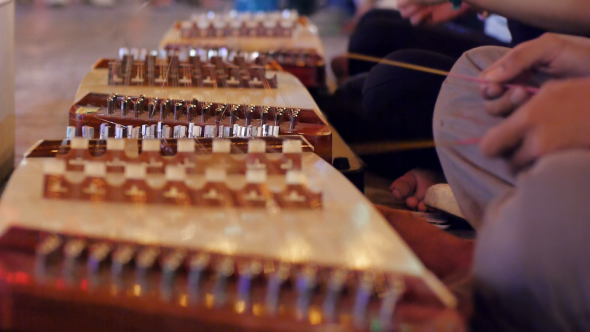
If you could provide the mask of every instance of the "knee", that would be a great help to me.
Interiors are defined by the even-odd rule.
[[[447,77],[441,87],[434,110],[433,130],[435,139],[439,139],[450,130],[464,130],[455,126],[449,126],[447,122],[457,123],[461,122],[464,125],[474,125],[474,123],[467,123],[469,118],[481,123],[491,121],[483,111],[483,100],[480,96],[479,85],[475,82],[453,77]],[[476,77],[486,68],[501,58],[510,49],[496,46],[483,46],[466,52],[457,60],[450,71],[452,73],[472,77]]]
[[[561,314],[579,312],[578,308],[587,307],[590,303],[584,294],[567,282],[560,282],[565,275],[570,280],[587,280],[588,269],[580,268],[587,261],[586,254],[590,249],[590,242],[586,240],[590,225],[587,221],[590,207],[587,203],[590,197],[587,187],[590,177],[590,151],[573,150],[548,156],[542,159],[528,172],[520,176],[513,191],[487,209],[484,226],[479,234],[474,263],[474,276],[480,290],[486,291],[489,295],[481,300],[483,304],[493,303],[495,308],[508,308],[513,311],[537,305],[537,314],[552,325],[560,321],[555,319]],[[547,301],[563,304],[557,311]],[[530,327],[527,316],[520,323]],[[548,330],[564,330],[562,326]],[[578,284],[586,289],[587,284]]]

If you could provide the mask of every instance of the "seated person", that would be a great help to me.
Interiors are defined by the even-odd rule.
[[[349,144],[388,140],[432,139],[432,132],[430,123],[435,102],[444,77],[405,70],[397,71],[395,75],[389,75],[391,68],[379,71],[380,75],[374,73],[366,83],[368,72],[377,63],[344,58],[344,63],[340,68],[347,68],[341,76],[351,75],[334,94],[333,103],[323,107],[332,124]],[[483,22],[477,18],[475,12],[466,5],[459,10],[454,10],[449,2],[435,6],[424,6],[420,19],[407,20],[402,18],[399,12],[389,9],[374,9],[365,14],[360,20],[355,31],[350,37],[348,52],[373,56],[381,58],[395,51],[390,59],[422,65],[448,71],[461,54],[470,49],[484,45],[508,45],[483,33]],[[434,149],[425,149],[418,151],[405,152],[399,157],[381,156],[366,160],[373,170],[392,178],[400,176],[412,168],[434,165],[434,170],[441,171]],[[369,98],[374,98],[367,106],[363,99],[363,86],[377,87],[369,91]],[[388,97],[376,96],[375,91],[383,92],[382,86],[387,88]],[[379,169],[379,165],[384,165],[383,169]]]
[[[590,232],[587,181],[590,177],[590,88],[590,66],[586,60],[590,54],[590,39],[554,34],[547,34],[540,38],[520,45],[512,50],[495,47],[483,47],[467,52],[452,68],[453,73],[483,78],[494,83],[479,86],[473,82],[450,77],[445,80],[436,105],[433,124],[435,141],[445,175],[458,199],[462,212],[479,233],[476,241],[463,240],[441,231],[409,212],[380,208],[383,214],[429,269],[445,281],[460,275],[470,278],[472,287],[472,307],[471,326],[474,331],[580,331],[590,329],[590,281],[589,259],[586,254],[590,248],[586,235]],[[482,137],[479,145],[452,145],[455,141]],[[541,86],[536,94],[519,84]],[[518,84],[507,89],[505,83]]]
[[[515,6],[513,1],[505,0],[496,1],[482,0],[465,0],[468,4],[510,17],[509,26],[513,37],[512,46],[537,37],[543,33],[543,29],[555,29],[569,33],[590,34],[590,21],[584,18],[590,10],[590,2],[579,2],[568,0],[559,3],[544,0],[540,1],[521,0],[522,6]],[[411,109],[403,105],[411,104],[402,96],[411,94],[408,89],[412,89],[411,84],[401,86],[400,82],[407,82],[403,78],[409,75],[407,70],[381,64],[374,67],[368,77],[363,89],[363,102],[362,107],[363,113],[360,118],[374,118],[385,119],[383,126],[397,126],[392,122],[388,122],[387,118],[393,119],[402,126],[410,128],[413,119],[418,129],[424,127],[422,120],[427,117],[432,115],[432,108],[422,107]],[[410,171],[393,182],[390,189],[395,199],[404,202],[410,208],[425,211],[426,207],[422,202],[427,189],[433,184],[444,181],[442,174],[434,167],[425,163],[406,163],[406,166],[419,168]],[[398,5],[403,16],[411,19],[415,16],[422,17],[420,13],[425,5],[445,3],[440,0],[399,0]],[[430,99],[435,98],[434,94],[427,95],[426,89],[432,89],[433,79],[426,81],[414,95],[418,94],[418,105]],[[404,136],[405,140],[423,138],[424,134],[417,135],[412,134]],[[399,52],[391,54],[388,58],[396,58],[400,56]],[[514,20],[536,25],[531,27]],[[404,93],[391,93],[391,91],[401,91]],[[430,66],[427,62],[419,64]],[[395,113],[385,116],[380,116],[388,113]],[[399,139],[395,137],[389,139]],[[404,157],[398,155],[394,157]]]

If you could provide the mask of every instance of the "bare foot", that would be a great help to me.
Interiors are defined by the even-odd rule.
[[[401,177],[395,180],[390,187],[390,191],[395,199],[400,202],[405,202],[406,206],[411,209],[424,212],[428,210],[423,201],[424,200],[427,189],[433,185],[446,182],[444,176],[440,173],[433,171],[418,168],[411,170]]]

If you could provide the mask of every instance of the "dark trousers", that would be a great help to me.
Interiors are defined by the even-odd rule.
[[[466,15],[451,22],[432,26],[412,26],[408,20],[403,19],[397,10],[375,9],[365,14],[359,22],[355,31],[351,36],[348,48],[348,53],[357,53],[382,58],[395,51],[407,49],[416,49],[436,52],[457,59],[467,50],[486,45],[506,46],[506,44],[483,33],[483,23],[474,15]],[[374,63],[350,59],[349,64],[349,72],[352,76],[368,71],[375,65]]]
[[[352,75],[335,93],[332,103],[327,107],[326,112],[330,121],[348,143],[391,140],[402,141],[421,139],[432,139],[432,118],[434,106],[444,77],[381,64],[352,60],[349,63],[349,71]],[[467,50],[484,45],[504,45],[504,44],[473,29],[461,27],[455,23],[430,27],[414,27],[408,22],[400,17],[398,12],[390,10],[373,10],[362,18],[350,40],[349,52],[373,56],[445,70],[450,70],[456,60]],[[364,158],[370,167],[378,172],[393,178],[400,176],[410,169],[418,167],[439,170],[440,166],[434,149],[426,149]]]
[[[432,139],[432,117],[437,95],[445,77],[379,64],[368,73],[359,74],[346,82],[334,95],[334,101],[338,110],[329,114],[329,120],[348,143],[355,143],[375,141],[402,141],[422,139]],[[424,149],[364,158],[373,170],[393,178],[403,175],[408,170],[418,167],[438,170],[440,166],[434,149]],[[418,50],[404,50],[393,53],[386,57],[388,59],[422,65],[447,71],[453,66],[456,59],[433,52]]]

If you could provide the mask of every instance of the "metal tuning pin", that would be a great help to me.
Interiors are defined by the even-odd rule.
[[[213,293],[215,300],[215,306],[218,307],[225,303],[226,293],[226,285],[229,278],[233,275],[234,271],[234,263],[233,259],[229,258],[223,258],[217,267],[216,272],[216,278],[215,283],[213,287]]]
[[[251,292],[251,281],[255,278],[261,273],[262,269],[262,264],[257,261],[253,261],[249,262],[245,262],[241,264],[238,264],[239,279],[238,282],[238,301],[241,301],[245,307],[249,307],[250,296]]]
[[[116,139],[120,139],[124,138],[124,132],[125,128],[121,125],[120,124],[116,124],[115,129],[115,137]]]
[[[149,139],[151,129],[149,125],[143,124],[141,127],[141,138],[144,139]]]
[[[231,109],[230,110],[229,121],[231,126],[233,126],[235,125],[238,118],[237,115],[238,110],[240,106],[238,105],[232,105]]]
[[[255,106],[254,105],[250,105],[245,111],[245,127],[247,127],[252,125],[252,121],[253,119]]]
[[[298,317],[301,318],[306,316],[308,309],[310,300],[317,282],[317,269],[313,266],[307,266],[302,269],[297,277],[296,283],[297,295],[296,309]]]
[[[163,126],[164,126],[162,122],[161,121],[157,123],[157,138],[162,138],[162,134]]]
[[[217,126],[213,125],[205,125],[204,128],[204,137],[209,138],[215,138],[217,135]]]
[[[67,126],[66,133],[66,139],[70,140],[76,137],[76,130],[75,126]]]
[[[109,116],[113,116],[115,113],[117,101],[117,94],[111,94],[107,99],[107,115]]]
[[[110,127],[108,124],[104,123],[100,125],[99,139],[108,139],[108,138],[110,135]]]
[[[166,139],[172,138],[171,137],[172,133],[172,129],[167,125],[163,125],[162,127],[161,138]]]
[[[92,245],[89,250],[89,258],[87,262],[87,269],[90,274],[95,274],[99,269],[101,264],[105,262],[108,257],[109,253],[111,252],[112,248],[110,244],[105,242],[103,242]]]
[[[157,135],[157,125],[155,124],[151,124],[153,125],[150,125],[149,137],[147,138],[151,139],[155,139]]]
[[[182,115],[184,106],[183,105],[181,102],[176,102],[178,103],[175,103],[173,108],[174,116],[174,121],[180,121],[180,119]]]
[[[186,107],[186,111],[187,123],[191,124],[193,117],[195,113],[196,107],[194,104],[188,104]]]
[[[147,106],[147,115],[150,120],[155,116],[155,114],[157,107],[157,102],[152,100],[152,101],[149,102]]]
[[[166,118],[167,114],[167,105],[169,101],[167,100],[160,102],[160,108],[159,113],[160,111],[160,116],[159,120],[162,121]]]
[[[347,270],[337,269],[332,272],[327,284],[326,295],[323,305],[323,313],[327,321],[333,321],[335,317],[336,307],[340,295],[342,291],[348,275]]]
[[[223,120],[223,116],[225,112],[225,107],[222,105],[220,105],[216,108],[214,116],[215,123],[216,125],[220,125],[222,120]]]
[[[208,104],[204,106],[201,111],[201,123],[206,123],[208,119],[208,117],[210,110],[211,104]]]
[[[73,277],[73,272],[76,260],[81,257],[82,253],[86,249],[87,245],[86,241],[82,239],[71,239],[65,243],[63,251],[64,255],[63,274],[64,278],[67,282],[71,282]]]
[[[161,291],[161,295],[165,301],[170,300],[172,294],[174,277],[176,272],[182,265],[186,256],[186,251],[182,250],[175,250],[165,256],[161,263],[162,268]]]
[[[123,268],[131,262],[135,255],[136,251],[135,246],[129,245],[123,245],[119,247],[114,252],[112,256],[111,269],[111,273],[112,277],[117,278],[122,274]]]
[[[88,139],[93,139],[94,137],[94,128],[90,126],[83,126],[82,129],[82,137]]]
[[[130,99],[127,98],[129,97],[126,97],[122,100],[121,105],[121,117],[127,117],[130,107],[130,103],[131,103]]]
[[[299,121],[298,116],[300,112],[300,109],[292,109],[290,113],[290,125],[289,130],[291,131],[295,130],[296,126],[297,126]]]
[[[367,315],[367,311],[370,299],[373,293],[374,287],[374,278],[372,273],[368,272],[362,275],[358,285],[357,290],[355,301],[352,314],[355,327],[360,328],[365,327],[366,323]]]
[[[272,316],[277,313],[278,305],[280,294],[281,287],[284,283],[290,276],[290,265],[285,263],[279,263],[278,269],[273,261],[269,261],[264,263],[263,270],[267,280],[267,288],[265,302],[265,311]]]
[[[381,323],[382,330],[388,331],[393,329],[393,320],[394,314],[397,304],[402,297],[405,290],[405,283],[403,277],[399,276],[394,276],[390,282],[390,287],[386,294],[382,297],[382,301],[381,306],[379,312],[379,319]]]
[[[266,126],[266,123],[268,119],[268,116],[270,107],[266,106],[262,107],[261,106],[260,117],[260,125],[261,127]]]
[[[52,256],[58,253],[58,249],[60,248],[63,243],[63,241],[60,236],[50,235],[44,239],[36,248],[35,255],[35,272],[37,277],[42,280],[44,277],[46,265]]]
[[[195,124],[193,123],[188,123],[187,137],[190,138],[194,138],[193,133],[195,126]]]
[[[95,287],[99,282],[99,271],[102,264],[105,263],[112,248],[110,244],[105,242],[103,242],[92,245],[89,250],[89,257],[87,263],[88,279],[90,287]]]
[[[174,138],[186,138],[187,136],[187,127],[185,126],[180,125],[174,127],[173,134]]]
[[[283,108],[277,108],[275,112],[274,121],[274,126],[277,127],[281,125],[281,123],[283,115],[285,109]]]
[[[140,138],[141,130],[141,128],[137,126],[133,127],[135,126],[128,125],[130,126],[127,126],[127,138],[130,139],[135,139]]]
[[[187,287],[188,289],[189,297],[193,303],[198,299],[200,282],[203,273],[207,268],[209,264],[210,260],[210,254],[200,253],[202,254],[196,254],[190,258],[188,265],[189,272],[188,275],[188,283]]]
[[[148,247],[141,250],[138,254],[136,258],[136,283],[143,287],[146,283],[146,275],[148,270],[152,268],[155,264],[160,253],[159,249],[152,247]]]
[[[134,112],[134,116],[135,118],[139,118],[140,115],[144,113],[146,109],[146,105],[145,96],[141,95],[140,95],[135,104]]]

